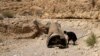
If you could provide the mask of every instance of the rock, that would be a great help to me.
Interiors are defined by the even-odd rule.
[[[22,27],[23,34],[24,33],[28,33],[33,31],[32,26],[31,28],[28,24],[24,24]]]

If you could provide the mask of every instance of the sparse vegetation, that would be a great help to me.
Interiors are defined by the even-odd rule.
[[[1,40],[0,38],[0,43],[3,42],[2,38]]]
[[[9,11],[5,11],[1,13],[3,14],[2,15],[7,18],[13,18],[14,16],[15,15],[11,12]]]
[[[94,47],[94,45],[95,45],[97,41],[96,36],[94,33],[91,33],[91,36],[87,38],[86,42],[88,46]]]
[[[90,0],[92,6],[94,9],[96,1],[94,0]]]
[[[0,20],[3,20],[4,19],[1,15],[0,18]]]
[[[17,0],[15,1],[21,2],[21,0]]]
[[[95,1],[97,0],[49,0],[51,1],[47,0],[40,0],[42,1],[35,0],[34,1],[33,4],[31,1],[33,1],[33,0],[25,0],[26,1],[18,0],[12,0],[10,0],[14,2],[11,2],[12,5],[14,5],[14,6],[10,6],[7,4],[11,4],[10,3],[3,3],[5,4],[1,3],[0,5],[2,9],[0,10],[2,11],[9,10],[7,9],[14,11],[15,14],[26,15],[24,16],[28,15],[33,16],[33,14],[38,17],[49,18],[47,17],[52,18],[52,17],[56,18],[56,14],[57,15],[60,14],[64,16],[65,17],[69,18],[70,16],[70,19],[74,17],[80,17],[81,19],[85,19],[90,18],[88,19],[93,19],[95,18],[91,18],[96,14],[94,13],[99,12],[100,6],[100,1],[99,0]],[[14,3],[17,2],[22,2],[22,4],[20,3]],[[5,0],[3,1],[7,2],[9,0]],[[62,18],[64,17],[59,17]],[[4,0],[2,0],[0,0],[2,1]],[[54,14],[55,16],[53,16]]]

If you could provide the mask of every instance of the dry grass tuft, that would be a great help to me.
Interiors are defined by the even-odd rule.
[[[3,20],[4,19],[1,15],[0,18],[0,20]]]
[[[9,11],[5,11],[1,13],[3,14],[2,15],[7,18],[13,18],[14,16],[15,15],[11,12]]]
[[[4,42],[2,41],[4,40],[0,39],[0,43]]]
[[[96,35],[93,33],[91,33],[91,36],[87,38],[86,42],[88,46],[94,47],[94,46],[97,42]]]

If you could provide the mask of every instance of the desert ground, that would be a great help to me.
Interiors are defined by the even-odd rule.
[[[8,0],[0,0],[0,56],[100,56],[100,0]],[[66,30],[67,31],[71,31],[75,33],[78,39],[77,38],[76,44],[78,45],[72,45],[72,41],[68,46],[70,47],[63,49],[59,49],[58,47],[52,48],[48,48],[46,42],[47,42],[48,34],[46,34],[43,32],[45,27],[48,22],[57,22],[61,25],[61,29],[62,31]],[[93,44],[93,47],[87,45],[87,44],[86,40],[90,37],[92,32],[95,36],[95,40],[94,38],[91,43],[94,41],[96,41],[97,42]],[[36,21],[37,21],[37,24],[33,22]]]
[[[59,20],[55,19],[36,19],[40,22],[45,25],[48,22],[56,22],[56,21],[61,24],[61,26],[62,30],[71,31],[75,32],[77,36],[78,40],[77,41],[77,45],[73,46],[75,45],[72,45],[72,43],[70,43],[68,48],[62,49],[56,48],[58,47],[54,48],[47,48],[46,42],[47,40],[47,34],[42,34],[34,39],[30,38],[31,37],[29,36],[33,34],[29,32],[30,33],[19,33],[13,32],[15,33],[11,32],[13,31],[11,27],[10,30],[12,30],[12,31],[8,31],[8,33],[0,33],[1,35],[0,37],[2,41],[0,43],[0,56],[74,56],[72,55],[79,56],[98,56],[100,55],[99,51],[100,53],[100,37],[99,39],[100,35],[100,28],[99,24],[100,22],[96,21],[94,21],[83,19],[82,20],[76,19],[57,19]],[[96,39],[97,37],[97,42],[93,48],[92,48],[88,46],[87,47],[86,40],[91,34],[91,32],[95,32],[93,33],[97,36]],[[35,20],[31,18],[26,18],[26,17],[22,19],[22,21],[18,19],[20,18],[11,19],[8,21],[15,22],[13,21],[17,22],[18,20],[19,24],[23,24],[22,28],[26,22],[29,25],[26,25],[32,28],[30,25],[31,22]],[[16,30],[18,31],[17,27]],[[5,19],[4,23],[6,21]],[[27,22],[24,21],[28,20],[27,21]],[[10,22],[9,25],[11,25]]]

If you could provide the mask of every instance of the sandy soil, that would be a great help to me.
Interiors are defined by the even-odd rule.
[[[6,50],[0,54],[0,56],[74,56],[72,55],[79,56],[99,56],[98,50],[99,52],[100,50],[100,48],[96,49],[96,48],[91,49],[85,46],[84,45],[83,38],[78,40],[77,43],[77,44],[78,45],[74,46],[70,44],[69,46],[70,47],[65,49],[53,48],[47,48],[46,43],[46,38],[42,38],[44,39],[41,38],[37,39],[29,39],[25,40],[27,39],[17,40],[12,41],[16,43],[11,44],[11,42],[9,46],[8,44],[6,47],[8,46],[8,48],[6,48]]]
[[[56,47],[57,48],[47,48],[46,43],[47,37],[46,39],[47,34],[46,36],[45,34],[39,37],[40,38],[32,39],[18,39],[20,40],[13,39],[7,40],[2,44],[4,45],[0,46],[2,48],[3,48],[0,53],[0,56],[74,56],[72,55],[79,56],[99,56],[99,52],[100,50],[99,46],[96,46],[93,48],[92,49],[86,46],[85,39],[88,37],[79,38],[79,36],[83,36],[81,35],[80,35],[82,32],[81,33],[77,35],[78,37],[77,45],[75,46],[73,46],[70,42],[69,48],[64,49],[60,49]],[[78,30],[74,31],[77,32],[78,32]]]
[[[95,25],[90,23],[87,21],[81,20],[83,21],[75,20],[77,21],[73,20],[68,20],[70,21],[66,20],[61,20],[63,21],[58,20],[58,21],[62,26],[62,28],[63,30],[72,31],[76,33],[78,39],[77,41],[77,45],[73,46],[71,43],[69,46],[69,48],[64,49],[60,49],[56,47],[57,48],[47,48],[46,44],[47,36],[46,34],[41,35],[41,36],[34,39],[12,39],[17,37],[15,36],[17,35],[4,36],[1,32],[0,35],[1,35],[0,38],[3,38],[4,40],[0,42],[0,56],[100,56],[100,38],[98,38],[98,42],[95,44],[94,48],[91,48],[87,46],[85,41],[88,36],[88,32],[89,33],[92,31],[94,31],[95,35],[97,33],[98,36],[100,36],[99,27],[97,29],[97,25],[95,28]],[[44,22],[44,24],[49,21],[51,20],[45,20],[40,23]],[[53,21],[55,21],[54,19]],[[91,28],[93,29],[90,29]]]

